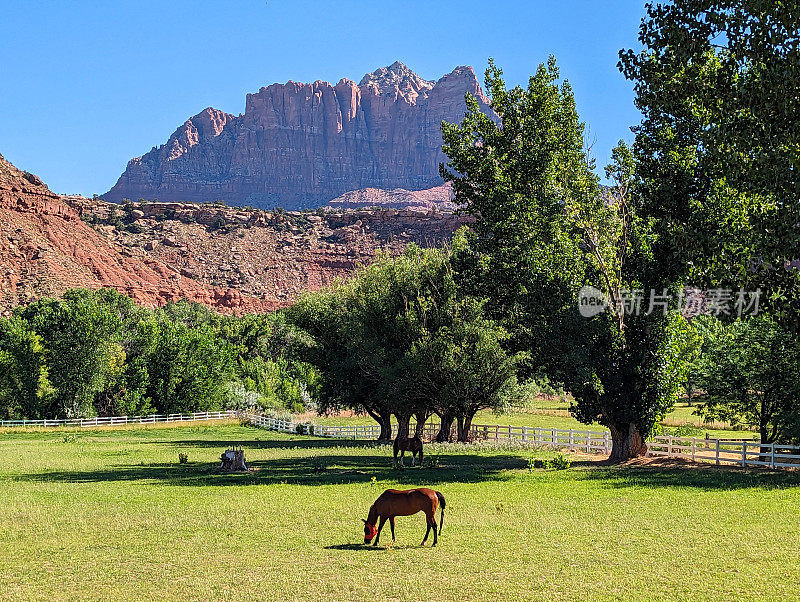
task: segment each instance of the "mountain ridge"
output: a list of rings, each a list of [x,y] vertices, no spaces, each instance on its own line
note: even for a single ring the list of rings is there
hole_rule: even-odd
[[[440,121],[460,121],[465,113],[464,93],[476,95],[484,111],[492,111],[472,67],[460,66],[434,82],[425,80],[399,61],[366,74],[358,85],[345,77],[334,85],[324,81],[275,83],[246,95],[245,112],[237,116],[208,106],[178,127],[165,143],[130,161],[115,185],[102,198],[113,201],[143,198],[149,200],[203,202],[222,200],[232,205],[279,206],[290,209],[321,206],[344,193],[365,188],[421,190],[442,185],[437,166],[446,159],[441,150]]]

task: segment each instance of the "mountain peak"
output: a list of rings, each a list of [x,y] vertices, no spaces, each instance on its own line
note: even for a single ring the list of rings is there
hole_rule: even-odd
[[[388,67],[382,67],[372,72],[365,75],[359,83],[359,87],[371,85],[375,85],[380,93],[393,92],[397,89],[402,93],[406,93],[413,92],[414,96],[418,94],[420,90],[427,90],[433,87],[435,82],[425,80],[400,61],[396,61]]]

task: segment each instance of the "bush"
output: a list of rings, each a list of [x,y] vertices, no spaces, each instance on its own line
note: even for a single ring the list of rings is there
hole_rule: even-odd
[[[184,464],[188,462],[188,454],[186,453],[178,453],[179,463]]]
[[[304,434],[313,435],[314,433],[314,424],[310,422],[303,422],[301,423],[297,423],[295,427],[295,431],[297,434],[304,435]]]
[[[540,469],[545,469],[564,470],[571,467],[571,460],[567,457],[560,453],[558,453],[551,459],[547,459],[533,458],[529,459],[529,470]]]

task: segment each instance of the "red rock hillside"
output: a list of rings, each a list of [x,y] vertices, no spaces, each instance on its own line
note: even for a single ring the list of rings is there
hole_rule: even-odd
[[[472,218],[421,206],[404,209],[320,209],[315,212],[271,212],[209,204],[171,203],[127,203],[123,205],[75,196],[60,196],[51,192],[37,177],[20,171],[0,157],[0,313],[7,314],[13,307],[44,296],[57,296],[72,287],[96,288],[110,286],[149,306],[185,297],[226,311],[268,311],[287,305],[304,292],[317,289],[373,260],[378,251],[400,253],[410,241],[423,246],[439,245],[448,240],[456,229],[470,222]]]
[[[136,258],[82,221],[77,211],[54,193],[36,176],[19,170],[0,156],[0,312],[6,314],[15,306],[43,296],[56,296],[73,287],[98,288],[108,286],[127,294],[142,304],[157,305],[183,297],[222,309],[237,309],[241,311],[264,311],[275,308],[276,304],[260,299],[243,297],[238,291],[212,287],[180,275],[176,270],[160,260],[150,257]]]

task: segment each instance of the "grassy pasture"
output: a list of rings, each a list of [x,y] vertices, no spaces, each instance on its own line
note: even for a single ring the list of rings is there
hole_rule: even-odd
[[[800,568],[796,538],[800,527],[800,474],[680,467],[607,468],[581,458],[567,471],[527,470],[528,458],[549,456],[550,452],[521,447],[430,445],[428,457],[438,456],[438,467],[391,469],[389,448],[369,444],[290,436],[232,424],[83,431],[19,431],[0,433],[0,581],[4,599],[430,599],[477,600],[514,599],[790,599],[795,597]],[[438,548],[417,547],[425,531],[422,515],[397,519],[397,543],[392,549],[363,547],[361,521],[374,498],[385,488],[430,485],[448,498],[443,531]],[[220,452],[232,443],[244,444],[251,474],[219,475],[215,469]],[[187,464],[178,464],[178,452],[188,453]],[[391,541],[387,526],[380,544]]]

